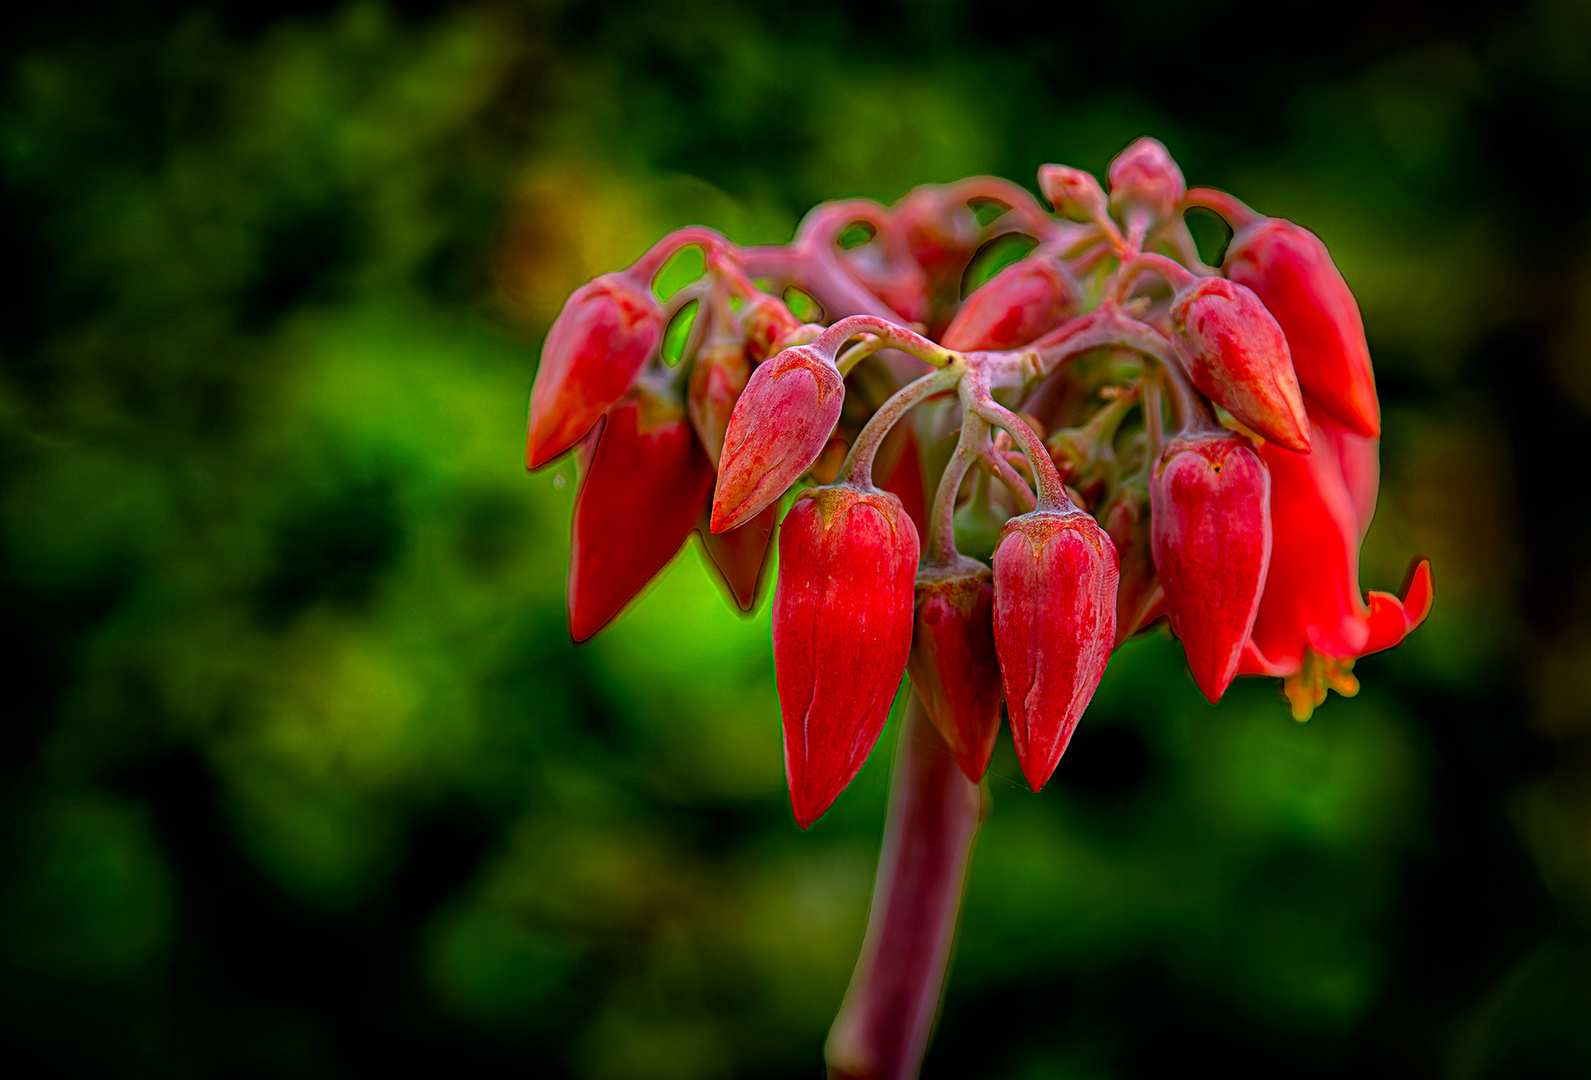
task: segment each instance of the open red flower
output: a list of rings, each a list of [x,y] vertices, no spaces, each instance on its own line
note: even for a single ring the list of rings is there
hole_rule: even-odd
[[[1413,570],[1402,599],[1372,591],[1368,604],[1361,594],[1357,571],[1362,522],[1345,478],[1330,420],[1316,421],[1312,451],[1304,456],[1266,445],[1260,452],[1271,473],[1272,558],[1250,642],[1245,649],[1238,673],[1284,677],[1295,714],[1304,717],[1321,701],[1328,685],[1351,694],[1357,686],[1348,672],[1355,658],[1396,645],[1427,616],[1433,596],[1428,562],[1420,561]]]

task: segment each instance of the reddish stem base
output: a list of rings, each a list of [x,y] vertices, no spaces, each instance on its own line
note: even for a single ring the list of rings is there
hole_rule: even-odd
[[[986,810],[986,797],[980,785],[968,782],[916,696],[911,693],[894,765],[883,845],[863,947],[838,1017],[831,1029],[825,1051],[831,1080],[910,1080],[916,1076],[932,1030],[948,968],[971,849]]]

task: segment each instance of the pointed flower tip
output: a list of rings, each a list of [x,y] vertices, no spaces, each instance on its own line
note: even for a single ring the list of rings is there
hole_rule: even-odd
[[[588,283],[570,296],[547,335],[530,401],[527,458],[536,469],[564,452],[590,430],[599,417],[624,394],[648,359],[656,353],[663,334],[663,309],[647,288],[639,288],[623,274],[609,274]]]
[[[989,567],[966,558],[958,566],[940,572],[937,567],[918,576],[912,645],[907,669],[930,720],[970,782],[979,782],[989,766],[1000,724],[1002,687],[992,625],[994,594]]]
[[[710,528],[715,533],[744,523],[778,498],[818,460],[839,418],[844,398],[844,382],[834,364],[804,345],[784,350],[754,370],[728,419]]]
[[[1170,310],[1178,352],[1185,357],[1193,381],[1200,391],[1269,441],[1302,454],[1311,449],[1307,414],[1289,350],[1288,341],[1280,325],[1250,288],[1217,276],[1200,279],[1177,295]]]
[[[1401,599],[1391,594],[1373,590],[1368,595],[1370,636],[1363,651],[1367,654],[1391,648],[1399,644],[1425,621],[1431,609],[1434,597],[1434,588],[1429,561],[1422,558],[1412,567]]]
[[[814,821],[858,773],[878,740],[906,668],[912,633],[913,589],[919,550],[915,529],[897,497],[884,492],[843,485],[809,490],[796,500],[781,528],[780,570],[771,612],[774,664],[783,731],[787,782],[798,821]]]
[[[1013,518],[1006,524],[994,556],[994,634],[1014,742],[1023,771],[1036,790],[1049,779],[1102,676],[1114,642],[1119,560],[1111,539],[1088,514],[1039,511]]]
[[[1406,617],[1409,621],[1409,629],[1413,630],[1423,623],[1429,614],[1434,600],[1434,583],[1429,559],[1418,559],[1414,566],[1404,590],[1402,601]]]
[[[1241,229],[1230,244],[1223,268],[1228,278],[1253,290],[1285,332],[1298,382],[1311,404],[1357,433],[1373,439],[1380,436],[1380,416],[1369,350],[1357,302],[1322,241],[1310,231],[1280,218],[1263,218]]]

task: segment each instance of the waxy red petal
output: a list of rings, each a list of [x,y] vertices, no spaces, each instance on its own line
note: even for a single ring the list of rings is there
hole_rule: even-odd
[[[795,818],[803,829],[823,813],[860,770],[883,728],[904,671],[911,643],[913,588],[918,557],[916,530],[894,495],[843,487],[808,490],[795,502],[781,526],[780,571],[773,603],[773,646],[783,728],[787,777]]]
[[[1117,594],[1115,646],[1119,647],[1130,636],[1149,625],[1165,611],[1165,595],[1156,572],[1151,549],[1151,516],[1149,511],[1147,490],[1136,485],[1119,485],[1099,516],[1118,553],[1119,575]]]
[[[874,475],[878,487],[893,494],[900,499],[918,532],[920,543],[926,545],[928,533],[927,528],[928,502],[921,453],[915,436],[909,424],[901,423],[888,436],[875,462]]]
[[[981,350],[1006,350],[1030,343],[1066,321],[1077,311],[1077,288],[1056,259],[1045,257],[1024,259],[1005,268],[971,294],[945,330],[942,340],[945,347],[962,351]]]
[[[744,307],[741,313],[746,339],[746,352],[752,361],[760,363],[775,353],[777,343],[802,325],[780,298],[768,295],[759,295]]]
[[[1271,442],[1301,453],[1310,449],[1309,422],[1291,362],[1287,339],[1276,321],[1250,289],[1213,276],[1201,279],[1176,297],[1170,312],[1178,346],[1200,391]]]
[[[1234,435],[1207,435],[1173,441],[1166,449],[1151,481],[1153,551],[1171,626],[1181,640],[1195,681],[1210,702],[1218,701],[1236,673],[1241,654],[1253,628],[1271,554],[1270,473],[1245,439]]]
[[[716,470],[719,461],[730,416],[752,373],[752,364],[742,345],[736,343],[705,346],[699,350],[692,369],[687,395],[687,406],[690,419],[703,448]]]
[[[659,403],[648,395],[646,400],[629,399],[610,411],[581,484],[574,511],[568,597],[570,634],[577,642],[589,639],[617,615],[676,554],[689,535],[711,490],[713,472],[680,408]]]
[[[1329,422],[1319,426],[1317,430],[1331,441],[1359,527],[1359,537],[1361,544],[1373,520],[1379,490],[1379,439],[1365,436]]]
[[[1110,188],[1110,201],[1113,208],[1122,210],[1141,205],[1160,218],[1169,218],[1186,194],[1186,186],[1182,172],[1163,144],[1153,138],[1142,137],[1132,143],[1111,162],[1107,175]]]
[[[777,505],[771,505],[741,526],[719,533],[710,532],[707,518],[708,508],[704,503],[702,519],[698,525],[704,548],[714,571],[731,599],[742,613],[749,613],[756,607],[766,580],[772,539],[777,527]]]
[[[1283,219],[1265,219],[1239,231],[1230,245],[1223,268],[1228,278],[1253,289],[1286,333],[1296,374],[1305,397],[1337,422],[1371,439],[1380,435],[1380,415],[1367,341],[1358,304],[1322,241],[1311,232]]]
[[[917,583],[913,636],[907,671],[932,720],[969,780],[978,782],[989,766],[1000,724],[1002,690],[1000,668],[993,635],[994,593],[990,569],[967,559],[959,571],[920,576]]]
[[[788,348],[755,369],[731,414],[720,461],[711,521],[711,532],[723,531],[744,523],[780,497],[820,456],[839,418],[844,398],[844,382],[834,364],[806,346]]]
[[[1368,614],[1358,585],[1359,520],[1334,450],[1334,440],[1317,426],[1314,451],[1303,456],[1269,445],[1260,450],[1271,476],[1272,555],[1252,641],[1269,666],[1296,670],[1308,648],[1330,657],[1344,658],[1362,655],[1369,635]]]
[[[1051,776],[1079,719],[1101,678],[1114,643],[1119,559],[1109,536],[1085,513],[1038,512],[1012,518],[1004,527],[993,561],[995,597],[994,628],[1006,702],[1019,763],[1033,790],[1038,791]]]
[[[658,350],[663,331],[663,310],[649,291],[635,289],[622,274],[608,274],[587,284],[569,296],[547,336],[531,397],[526,450],[527,467],[536,469],[572,447],[627,390],[646,361]]]
[[[1434,588],[1428,560],[1419,560],[1412,570],[1402,600],[1388,593],[1372,590],[1369,594],[1369,614],[1370,634],[1363,651],[1366,655],[1394,647],[1422,623],[1429,613],[1434,597]]]

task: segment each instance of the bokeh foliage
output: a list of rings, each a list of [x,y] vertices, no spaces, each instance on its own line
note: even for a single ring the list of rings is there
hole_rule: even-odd
[[[1163,632],[1121,651],[1049,791],[1026,793],[1008,745],[1001,749],[930,1076],[1157,1077],[1210,1061],[1235,1074],[1581,1075],[1591,1067],[1591,767],[1591,522],[1578,460],[1591,429],[1591,265],[1584,259],[1591,166],[1591,8],[1566,0],[1495,11],[1413,6],[1342,9],[1332,30],[1284,41],[1256,4],[998,15],[956,3],[796,10],[689,2],[394,9],[367,3],[294,13],[173,6],[75,24],[36,14],[10,37],[0,120],[0,212],[13,279],[0,306],[0,518],[11,681],[0,806],[0,1026],[8,1056],[66,1074],[344,1076],[402,1067],[613,1078],[810,1075],[860,941],[887,784],[892,733],[828,816],[802,835],[785,807],[766,614],[733,616],[689,549],[634,609],[589,646],[570,646],[562,619],[572,467],[523,474],[523,415],[540,338],[570,288],[631,260],[671,226],[705,222],[744,242],[783,241],[812,202],[990,171],[1027,183],[1044,160],[1099,170],[1133,136],[1158,134],[1190,175],[1318,230],[1363,300],[1387,412],[1382,505],[1364,555],[1367,586],[1395,588],[1412,553],[1433,557],[1440,591],[1431,623],[1399,651],[1360,664],[1365,691],[1295,725],[1271,684],[1242,682],[1218,709],[1202,702]]]

